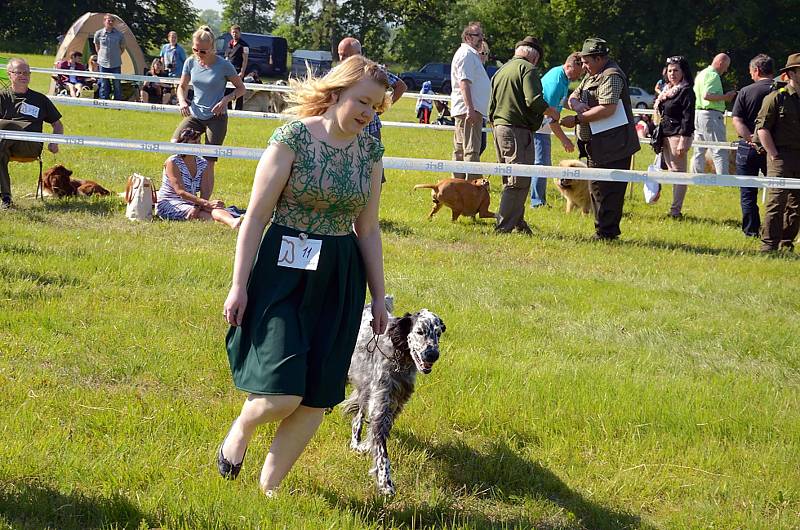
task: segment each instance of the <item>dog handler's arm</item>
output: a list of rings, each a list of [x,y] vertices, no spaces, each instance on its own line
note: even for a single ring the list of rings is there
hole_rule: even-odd
[[[63,125],[61,121],[62,120],[58,120],[52,124],[53,133],[59,135],[63,135],[64,129]],[[58,153],[59,149],[59,145],[55,143],[48,143],[48,150],[54,154]]]
[[[246,91],[246,87],[245,87],[241,77],[238,75],[234,75],[226,79],[234,85],[234,91],[224,97],[212,108],[212,112],[215,116],[223,114],[227,111],[227,104],[245,95]]]
[[[256,169],[250,201],[243,221],[239,229],[235,252],[232,285],[224,305],[223,313],[226,320],[232,327],[241,325],[247,302],[246,286],[253,266],[254,260],[266,226],[274,210],[278,200],[288,181],[295,154],[286,144],[277,142],[269,145],[263,154]]]
[[[190,76],[185,74],[181,76],[179,86],[178,84],[177,91],[178,104],[180,111],[181,115],[185,117],[190,117],[190,112],[189,105],[187,101],[188,95],[188,88],[190,81]]]
[[[383,170],[382,162],[378,161],[373,168],[372,174],[371,193],[368,203],[355,221],[354,226],[359,248],[366,268],[367,280],[372,302],[372,331],[378,335],[384,333],[388,324],[388,315],[385,305],[385,282],[383,265],[382,244],[379,223],[379,203]]]
[[[569,139],[557,121],[550,122],[550,127],[553,133],[560,141],[562,145],[566,152],[570,153],[574,151],[574,146],[573,142]]]

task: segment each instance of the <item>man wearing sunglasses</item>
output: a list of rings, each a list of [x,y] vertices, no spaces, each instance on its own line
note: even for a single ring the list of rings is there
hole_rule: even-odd
[[[7,65],[11,88],[0,92],[0,129],[10,131],[24,131],[41,133],[45,122],[52,124],[53,134],[63,134],[63,126],[60,120],[61,115],[49,98],[38,92],[29,89],[31,69],[24,59],[11,58]],[[34,158],[41,155],[43,144],[36,142],[0,139],[0,210],[6,210],[12,207],[10,180],[8,163],[11,157]],[[58,143],[49,143],[48,150],[54,154],[58,152]]]
[[[483,121],[488,115],[488,110],[491,87],[489,78],[479,56],[484,38],[480,22],[470,22],[462,32],[462,44],[453,56],[451,63],[451,112],[455,120],[453,160],[479,162]],[[480,174],[453,173],[454,178],[472,180],[482,178]]]

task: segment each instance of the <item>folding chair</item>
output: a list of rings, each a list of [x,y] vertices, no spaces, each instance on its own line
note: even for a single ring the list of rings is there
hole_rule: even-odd
[[[36,193],[35,198],[41,197],[42,200],[44,200],[43,189],[43,162],[41,154],[36,157],[18,157],[12,156],[9,160],[13,162],[24,163],[29,163],[38,161],[39,167],[39,173]]]

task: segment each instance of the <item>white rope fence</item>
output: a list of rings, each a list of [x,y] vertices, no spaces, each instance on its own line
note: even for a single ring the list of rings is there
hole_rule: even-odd
[[[564,168],[556,166],[541,166],[391,157],[383,157],[385,169],[442,173],[467,173],[488,175],[566,178],[580,180],[595,180],[625,182],[658,182],[664,184],[683,184],[707,186],[800,189],[800,179],[687,173],[589,168]],[[47,143],[65,144],[69,146],[88,147],[167,154],[191,154],[202,156],[256,160],[262,156],[263,149],[163,142],[83,136],[73,136],[0,130],[0,138]]]
[[[174,105],[168,105],[97,99],[79,98],[74,98],[66,96],[47,96],[54,102],[60,105],[69,106],[88,107],[104,109],[129,110],[144,112],[179,114],[179,108]],[[227,112],[230,117],[274,120],[289,120],[295,118],[289,115],[263,112],[228,110]],[[454,131],[454,126],[433,124],[423,124],[408,122],[382,121],[382,126],[415,129],[424,129],[446,131]],[[729,150],[736,150],[738,143],[718,142],[694,142],[693,147],[706,147]],[[548,134],[552,134],[548,127],[537,131]],[[640,139],[640,143],[649,145],[649,139]],[[492,133],[492,128],[486,127],[483,132]],[[568,134],[575,135],[573,130]]]

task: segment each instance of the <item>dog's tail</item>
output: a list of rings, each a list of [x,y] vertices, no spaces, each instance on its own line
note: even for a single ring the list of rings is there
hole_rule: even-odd
[[[419,185],[415,185],[413,189],[415,190],[420,189],[438,189],[436,184],[417,184]]]

